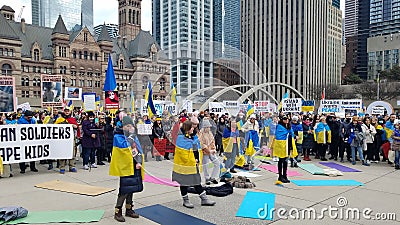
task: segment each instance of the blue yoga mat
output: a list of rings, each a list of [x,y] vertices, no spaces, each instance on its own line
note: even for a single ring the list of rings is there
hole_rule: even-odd
[[[186,214],[177,211],[163,206],[158,204],[156,205],[150,206],[134,210],[138,213],[138,214],[148,219],[160,224],[165,225],[181,225],[185,224],[196,225],[216,225],[203,220],[202,220]]]
[[[353,180],[292,180],[290,181],[299,186],[363,186],[364,184],[360,182]]]
[[[264,220],[273,220],[273,210],[275,206],[275,194],[271,193],[261,192],[252,192],[248,191],[241,204],[236,214],[236,217],[250,218]]]

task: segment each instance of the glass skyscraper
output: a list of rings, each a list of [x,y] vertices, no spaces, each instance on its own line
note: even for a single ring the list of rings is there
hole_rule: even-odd
[[[371,0],[370,5],[370,36],[387,35],[387,34],[398,33],[400,30],[400,0]]]
[[[198,90],[213,86],[213,49],[212,45],[213,37],[213,7],[212,0],[153,0],[152,14],[153,18],[153,34],[171,61],[171,78],[177,86],[178,95],[186,96]]]
[[[214,56],[217,58],[240,58],[240,18],[240,0],[214,0],[214,33],[213,38],[215,43],[214,46]]]
[[[76,24],[88,27],[88,29],[93,33],[93,0],[32,0],[32,21],[33,25],[45,26],[46,27],[54,27],[56,23],[58,16],[61,15],[65,24],[67,29],[71,30]]]

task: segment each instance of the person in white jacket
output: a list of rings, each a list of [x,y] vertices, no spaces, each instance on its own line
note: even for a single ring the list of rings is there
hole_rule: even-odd
[[[364,155],[367,155],[367,163],[370,163],[371,160],[373,160],[374,144],[374,137],[377,132],[376,131],[375,127],[372,125],[371,124],[370,118],[366,117],[363,122],[362,126],[362,130],[365,136],[363,147]]]
[[[256,119],[256,115],[254,114],[253,113],[242,127],[241,130],[245,133],[249,131],[254,130],[258,133],[259,133],[259,125],[257,120]]]

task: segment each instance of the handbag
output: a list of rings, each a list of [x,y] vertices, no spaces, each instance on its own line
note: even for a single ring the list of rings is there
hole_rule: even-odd
[[[144,188],[141,174],[141,169],[135,169],[134,171],[134,175],[130,176],[122,177],[120,179],[120,184],[119,193],[121,194],[125,194],[142,192]]]

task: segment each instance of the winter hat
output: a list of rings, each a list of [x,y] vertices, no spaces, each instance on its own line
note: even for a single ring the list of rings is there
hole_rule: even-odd
[[[299,120],[298,115],[297,117],[296,115],[292,117],[293,122],[294,121],[298,121]]]
[[[88,112],[88,117],[95,117],[95,114],[91,111]]]
[[[197,117],[196,116],[192,116],[190,121],[195,124],[199,124],[199,121]]]
[[[202,125],[203,128],[208,128],[212,127],[211,122],[210,124],[209,120],[203,120]]]
[[[252,119],[256,119],[256,115],[255,114],[251,114],[249,118]]]
[[[29,117],[33,117],[33,112],[28,110],[26,110],[24,114],[24,116]]]
[[[122,125],[124,126],[129,125],[133,125],[133,121],[131,117],[129,116],[124,116],[122,120]]]

